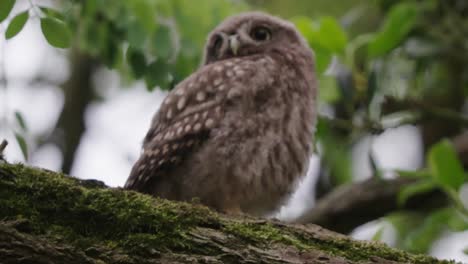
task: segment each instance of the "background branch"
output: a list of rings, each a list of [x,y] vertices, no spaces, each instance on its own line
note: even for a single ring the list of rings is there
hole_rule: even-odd
[[[301,223],[314,223],[334,231],[345,234],[350,232],[355,228],[370,221],[377,219],[397,210],[405,210],[409,209],[413,210],[422,211],[439,208],[447,205],[448,200],[445,194],[441,191],[436,190],[413,196],[401,207],[397,201],[398,195],[403,188],[410,184],[416,183],[419,179],[402,177],[386,180],[373,177],[365,181],[339,186],[317,201],[315,206],[294,221]],[[454,138],[452,141],[464,166],[468,167],[468,131]]]
[[[393,211],[410,209],[422,211],[441,207],[447,204],[447,200],[444,194],[440,191],[434,191],[418,195],[412,197],[402,206],[398,205],[397,198],[400,191],[407,185],[417,182],[417,179],[409,178],[399,178],[388,180],[384,180],[373,177],[373,178],[360,182],[338,187],[318,201],[314,207],[295,221],[302,223],[314,223],[334,231],[345,234],[350,232],[355,228],[361,225],[384,216]]]

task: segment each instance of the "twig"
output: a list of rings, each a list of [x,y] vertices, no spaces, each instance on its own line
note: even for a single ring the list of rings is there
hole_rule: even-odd
[[[0,144],[0,160],[3,160],[4,162],[4,157],[3,152],[7,146],[8,145],[8,141],[4,139],[3,139],[1,143]]]
[[[390,105],[397,109],[413,110],[417,110],[422,112],[426,117],[442,119],[453,122],[455,122],[465,127],[468,127],[468,118],[462,114],[452,110],[445,108],[432,105],[428,105],[428,104],[418,100],[407,98],[409,99],[397,99],[393,97],[387,96],[385,99],[385,104]]]
[[[8,142],[4,139],[3,139],[1,144],[0,145],[0,154],[3,154],[4,149],[5,149],[8,144]]]

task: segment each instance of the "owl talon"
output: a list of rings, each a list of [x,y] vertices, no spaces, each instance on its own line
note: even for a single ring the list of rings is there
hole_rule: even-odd
[[[235,206],[231,207],[225,208],[221,211],[223,211],[223,213],[230,215],[242,215],[244,214],[240,208],[239,206]]]

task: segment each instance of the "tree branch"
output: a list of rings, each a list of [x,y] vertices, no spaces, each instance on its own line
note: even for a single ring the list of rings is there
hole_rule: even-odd
[[[468,132],[466,132],[458,136],[453,139],[453,143],[455,147],[459,157],[465,168],[468,168]]]
[[[296,225],[242,216],[230,216],[218,214],[201,205],[169,201],[134,192],[108,188],[93,184],[85,188],[82,181],[52,172],[19,165],[0,164],[0,241],[0,258],[3,263],[149,263],[336,263],[451,263],[447,261],[440,261],[428,256],[414,255],[376,243],[357,241],[314,225]]]
[[[71,77],[63,84],[63,88],[65,97],[64,107],[59,118],[56,128],[54,129],[52,139],[60,139],[58,144],[63,154],[62,172],[69,173],[73,165],[76,150],[78,149],[82,136],[85,131],[85,112],[88,105],[92,100],[94,96],[94,92],[92,82],[92,75],[96,65],[96,61],[87,55],[74,50],[71,60]]]
[[[418,100],[409,98],[405,99],[397,99],[393,97],[387,96],[385,98],[384,107],[385,111],[396,112],[394,111],[409,110],[413,110],[422,112],[426,118],[431,119],[440,119],[446,121],[455,123],[460,125],[464,127],[468,127],[468,117],[458,112],[451,109],[438,106],[434,105],[426,104],[425,102]]]
[[[425,210],[437,208],[444,206],[447,202],[447,197],[440,191],[433,191],[414,196],[403,206],[399,206],[397,202],[398,195],[403,188],[408,185],[416,182],[420,179],[402,177],[394,179],[384,180],[373,177],[364,181],[338,187],[319,200],[315,206],[294,221],[301,223],[312,223],[317,224],[334,231],[345,234],[350,232],[355,228],[372,220],[377,219],[397,210]],[[464,166],[468,168],[468,132],[465,132],[452,140],[459,157]]]
[[[334,231],[345,234],[350,232],[356,227],[368,222],[379,218],[393,211],[410,209],[425,210],[432,208],[438,208],[446,204],[446,198],[443,193],[439,191],[435,191],[414,196],[403,206],[399,206],[397,202],[398,195],[402,188],[409,184],[417,182],[417,179],[409,178],[399,178],[388,180],[383,180],[374,177],[365,181],[342,186],[338,187],[318,201],[314,208],[304,214],[296,221],[300,223],[314,223]]]
[[[4,151],[8,144],[8,142],[4,139],[3,139],[0,144],[0,160],[4,160]]]

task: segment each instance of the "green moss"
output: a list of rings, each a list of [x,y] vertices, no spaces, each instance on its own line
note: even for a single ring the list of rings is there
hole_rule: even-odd
[[[255,222],[251,223],[247,222],[231,222],[226,224],[224,230],[229,233],[240,237],[245,240],[257,243],[262,243],[266,244],[276,242],[282,243],[282,244],[295,246],[297,249],[302,250],[311,248],[311,246],[297,239],[289,234],[267,222],[260,222],[262,223]]]
[[[377,256],[389,260],[406,263],[418,263],[422,264],[439,263],[455,263],[448,261],[442,261],[423,255],[415,255],[388,247],[381,243],[359,242],[346,238],[337,238],[329,239],[317,238],[310,236],[306,236],[302,233],[287,227],[279,227],[269,222],[252,222],[252,223],[240,221],[241,222],[228,223],[225,228],[225,231],[234,235],[242,237],[244,240],[253,242],[266,244],[274,242],[278,242],[287,245],[293,246],[300,250],[314,249],[327,252],[332,255],[341,257],[358,262],[369,261],[371,256]]]
[[[175,203],[130,191],[122,191],[118,189],[96,188],[87,189],[79,185],[79,181],[63,175],[36,169],[20,165],[11,165],[3,164],[0,168],[0,206],[1,218],[5,221],[16,221],[22,219],[30,220],[31,233],[40,234],[45,234],[57,240],[64,240],[71,241],[80,247],[85,248],[99,241],[108,241],[105,243],[122,246],[132,251],[134,245],[142,246],[148,245],[157,250],[189,248],[190,244],[184,240],[185,233],[192,228],[201,224],[206,225],[216,222],[217,215],[205,207],[182,203]]]
[[[0,221],[14,223],[18,231],[39,235],[53,241],[62,241],[74,245],[88,254],[99,254],[99,248],[106,248],[129,254],[123,257],[134,259],[133,263],[144,263],[145,256],[157,256],[166,252],[180,254],[198,254],[204,256],[219,256],[224,261],[234,263],[239,256],[235,254],[226,254],[223,248],[214,242],[197,238],[197,234],[210,231],[214,237],[219,236],[223,243],[235,243],[234,248],[242,249],[249,245],[267,248],[290,246],[300,251],[319,250],[357,262],[367,262],[373,256],[406,263],[450,263],[423,256],[413,255],[378,244],[357,242],[349,239],[318,235],[308,232],[303,232],[295,227],[264,220],[222,218],[204,206],[180,202],[173,202],[130,191],[125,191],[86,184],[79,180],[61,174],[21,165],[0,164]]]

